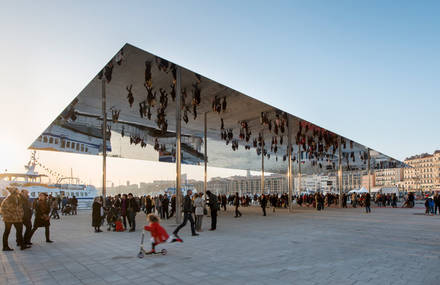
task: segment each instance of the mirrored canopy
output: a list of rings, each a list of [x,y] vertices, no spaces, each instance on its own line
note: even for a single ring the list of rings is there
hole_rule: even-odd
[[[302,173],[324,173],[337,170],[340,146],[343,168],[347,170],[363,170],[367,168],[368,148],[354,141],[250,97],[196,73],[131,45],[126,44],[32,144],[29,149],[69,152],[96,155],[102,155],[103,138],[102,79],[105,83],[108,129],[107,127],[107,151],[110,156],[154,161],[175,162],[176,98],[176,70],[180,67],[181,77],[182,163],[196,165],[204,162],[204,118],[206,112],[209,166],[249,170],[261,170],[261,155],[265,155],[264,164],[265,171],[275,173],[286,173],[288,156],[287,151],[290,138],[292,149],[292,157],[294,172],[300,161]],[[385,168],[402,167],[403,163],[374,150],[370,150],[371,168]]]

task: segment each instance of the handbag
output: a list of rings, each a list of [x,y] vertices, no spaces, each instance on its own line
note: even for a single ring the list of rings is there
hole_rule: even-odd
[[[203,214],[206,215],[208,214],[208,212],[206,208],[203,209]]]

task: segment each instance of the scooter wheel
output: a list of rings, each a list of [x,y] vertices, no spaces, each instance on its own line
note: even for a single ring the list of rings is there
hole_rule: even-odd
[[[162,249],[161,252],[162,255],[166,255],[167,254],[167,250],[166,249]]]
[[[137,257],[142,259],[143,257],[144,259],[144,253],[143,252],[139,252],[137,256]]]

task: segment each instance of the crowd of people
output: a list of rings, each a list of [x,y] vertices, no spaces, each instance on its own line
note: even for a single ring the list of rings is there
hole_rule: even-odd
[[[45,228],[46,241],[50,244],[50,219],[59,219],[59,209],[62,215],[77,215],[78,201],[76,197],[53,197],[44,193],[40,193],[38,198],[31,202],[27,190],[19,191],[16,187],[12,186],[6,189],[11,193],[1,204],[0,209],[5,225],[5,230],[3,236],[3,251],[13,250],[8,246],[8,238],[13,225],[16,230],[16,238],[17,246],[24,250],[32,246],[31,239],[33,234],[40,226]],[[140,212],[157,215],[157,219],[171,219],[176,213],[176,195],[160,195],[155,196],[147,195],[137,197],[130,193],[128,194],[119,194],[112,197],[108,196],[105,200],[101,197],[95,197],[92,207],[92,226],[97,233],[102,232],[101,228],[106,221],[108,231],[125,231],[134,232],[136,228],[136,215]],[[217,226],[217,213],[222,210],[227,211],[227,205],[234,207],[235,218],[243,217],[239,207],[261,206],[263,216],[267,215],[266,209],[270,207],[274,213],[277,208],[288,208],[290,203],[288,194],[239,195],[239,193],[228,195],[216,195],[207,190],[205,198],[203,193],[193,193],[189,189],[183,199],[182,204],[183,222],[174,230],[173,235],[180,240],[178,233],[189,221],[192,236],[197,236],[202,230],[204,216],[209,214],[211,218],[211,225],[209,230],[214,231]],[[371,212],[371,202],[376,203],[377,207],[397,207],[398,198],[396,194],[389,194],[375,193],[372,197],[369,193],[359,194],[355,193],[351,194],[342,193],[342,208],[347,208],[349,201],[352,208],[365,207],[366,214]],[[300,207],[312,207],[319,211],[323,210],[327,207],[339,207],[339,194],[315,192],[292,196],[292,203],[296,202]],[[425,198],[426,214],[440,214],[440,196],[436,194]],[[409,193],[404,199],[401,207],[414,207],[415,194]],[[35,217],[33,225],[30,218],[34,215]],[[23,225],[26,229],[23,235]]]
[[[136,223],[135,218],[137,213],[143,211],[146,215],[154,213],[161,219],[168,219],[174,216],[176,212],[176,196],[164,194],[155,196],[147,195],[138,197],[130,194],[119,194],[112,197],[107,197],[105,203],[101,197],[96,197],[93,204],[92,225],[96,232],[102,232],[101,228],[106,220],[108,230],[132,232],[136,230]],[[223,194],[215,195],[208,191],[207,197],[203,197],[203,192],[184,197],[182,203],[183,221],[182,228],[189,221],[191,225],[191,233],[195,236],[202,231],[202,224],[203,218],[209,211],[212,221],[211,230],[216,230],[217,211],[227,211],[227,205],[234,207],[234,218],[243,217],[239,207],[261,206],[263,216],[267,216],[267,208],[271,208],[273,213],[278,208],[289,208],[289,197],[287,193],[280,194],[242,195],[238,193],[227,195]],[[375,202],[378,207],[397,207],[398,198],[396,194],[384,194],[378,193],[371,196],[367,193],[361,194],[351,194],[342,193],[342,207],[347,209],[349,201],[351,208],[364,207],[367,213],[371,213],[371,202]],[[339,207],[339,194],[315,192],[292,196],[292,203],[296,202],[300,207],[312,207],[320,211],[328,207]],[[181,227],[178,227],[175,232],[177,234]]]
[[[436,193],[432,195],[426,194],[425,197],[425,215],[437,215],[437,211],[440,216],[440,195],[437,193]]]
[[[27,190],[20,190],[14,186],[10,186],[7,188],[9,195],[0,203],[0,213],[2,216],[4,222],[5,228],[3,235],[3,251],[14,251],[9,245],[8,240],[12,226],[14,226],[16,233],[16,244],[22,250],[30,248],[32,244],[31,240],[33,235],[38,228],[43,227],[45,228],[45,235],[47,244],[53,242],[50,238],[50,219],[51,207],[53,200],[49,200],[47,193],[40,193],[37,200],[36,198],[32,203],[29,198],[29,194]],[[34,222],[32,225],[32,217],[34,214]],[[23,234],[23,225],[25,227],[25,231]]]

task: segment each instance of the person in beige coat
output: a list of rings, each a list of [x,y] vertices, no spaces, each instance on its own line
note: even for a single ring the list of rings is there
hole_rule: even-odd
[[[202,230],[202,223],[205,207],[205,202],[203,198],[202,199],[203,193],[198,193],[200,194],[196,194],[197,196],[194,201],[195,213],[195,220],[196,228],[195,226],[196,231],[201,232]]]
[[[2,216],[5,225],[5,229],[3,235],[3,251],[12,251],[8,244],[8,239],[13,224],[16,231],[16,237],[17,243],[21,248],[23,250],[30,247],[24,243],[22,231],[23,229],[23,219],[24,213],[22,205],[22,201],[20,198],[18,189],[12,186],[7,188],[10,194],[8,196],[2,203],[0,206],[0,212]]]

